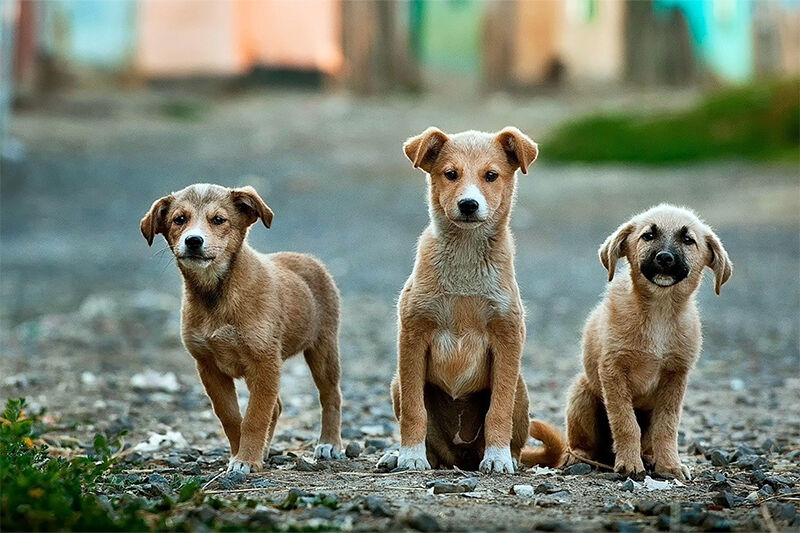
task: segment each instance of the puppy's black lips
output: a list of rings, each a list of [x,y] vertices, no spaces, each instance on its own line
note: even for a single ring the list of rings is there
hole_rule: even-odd
[[[185,260],[212,260],[216,258],[216,256],[210,256],[188,255],[183,255],[181,256],[177,256],[178,259]]]

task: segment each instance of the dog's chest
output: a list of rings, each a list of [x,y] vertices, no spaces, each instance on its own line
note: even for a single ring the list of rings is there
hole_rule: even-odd
[[[242,377],[244,373],[243,358],[247,349],[247,343],[243,333],[229,323],[218,328],[188,331],[184,333],[184,341],[188,350],[196,357],[206,357],[211,358],[219,369],[225,374],[235,378]]]
[[[437,385],[455,399],[465,395],[488,387],[490,371],[488,325],[489,305],[484,299],[471,297],[450,297],[442,297],[436,302],[438,309],[436,322],[437,326],[432,335],[427,370],[428,381]]]

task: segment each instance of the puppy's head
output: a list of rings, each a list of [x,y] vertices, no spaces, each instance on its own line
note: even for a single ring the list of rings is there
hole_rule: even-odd
[[[461,228],[474,228],[486,224],[494,225],[504,220],[510,211],[515,189],[517,168],[525,174],[538,155],[538,146],[517,128],[508,127],[496,133],[470,131],[449,135],[432,126],[420,134],[407,140],[403,147],[406,155],[416,168],[420,168],[429,175],[429,198],[432,215],[438,221],[451,224]]]
[[[732,275],[732,264],[717,235],[691,211],[666,204],[662,204],[641,213],[619,227],[617,231],[608,237],[599,250],[600,260],[609,273],[609,281],[613,279],[616,263],[620,257],[626,257],[631,267],[631,273],[634,283],[646,290],[653,291],[668,290],[674,287],[678,290],[694,291],[701,281],[703,268],[707,266],[713,270],[715,277],[715,291],[718,295],[721,287]]]
[[[260,218],[268,229],[274,216],[271,210],[252,187],[232,189],[212,184],[195,184],[155,201],[151,208],[141,221],[141,231],[150,246],[157,234],[162,234],[176,258],[179,266],[184,273],[195,273],[208,272],[220,277],[226,271],[231,259],[241,247],[250,226]]]

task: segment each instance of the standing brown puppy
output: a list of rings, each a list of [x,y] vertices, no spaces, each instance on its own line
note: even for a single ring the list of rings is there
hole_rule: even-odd
[[[600,260],[609,273],[610,284],[604,299],[588,318],[583,337],[584,373],[578,376],[571,388],[566,415],[568,449],[554,428],[536,420],[531,426],[531,435],[544,441],[546,448],[526,453],[522,461],[553,466],[585,458],[613,463],[616,471],[626,474],[644,472],[643,458],[652,464],[656,473],[683,479],[689,476],[688,468],[679,461],[677,435],[688,374],[700,353],[702,339],[700,321],[694,297],[701,282],[704,266],[714,271],[716,294],[732,274],[732,264],[717,235],[693,213],[685,209],[663,204],[637,215],[608,237],[599,251]],[[629,276],[615,276],[616,262],[624,256],[630,266]]]
[[[391,387],[394,409],[400,425],[401,441],[397,467],[416,470],[451,466],[487,472],[514,472],[514,463],[527,436],[528,412],[527,388],[520,374],[520,360],[525,337],[524,311],[514,273],[514,243],[508,224],[515,194],[517,168],[524,173],[537,157],[538,146],[516,128],[509,127],[495,134],[472,131],[449,135],[433,127],[404,143],[404,152],[414,165],[427,173],[430,223],[420,237],[414,269],[402,291],[399,302],[398,370]]]
[[[216,185],[196,184],[157,200],[141,222],[141,230],[150,245],[156,234],[163,234],[175,257],[184,280],[182,312],[182,334],[184,345],[195,359],[200,377],[230,443],[232,455],[228,470],[250,471],[261,467],[264,448],[272,438],[281,409],[279,390],[282,361],[299,352],[303,352],[318,390],[322,409],[322,430],[314,456],[322,459],[339,458],[341,408],[340,363],[338,347],[339,295],[333,280],[322,263],[308,255],[283,252],[266,255],[256,252],[245,242],[250,226],[260,219],[268,229],[274,214],[252,187],[230,189]],[[235,378],[243,378],[250,392],[250,399],[243,419],[240,413],[234,383]]]

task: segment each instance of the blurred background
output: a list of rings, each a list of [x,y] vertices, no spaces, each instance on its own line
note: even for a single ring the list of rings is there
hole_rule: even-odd
[[[519,194],[514,216],[519,283],[529,313],[524,365],[535,414],[559,422],[565,383],[577,369],[581,324],[605,287],[606,275],[595,254],[606,235],[636,212],[663,201],[691,206],[717,229],[737,268],[718,298],[707,280],[699,294],[707,339],[690,392],[690,405],[711,401],[721,418],[742,416],[742,405],[751,405],[754,417],[781,405],[776,394],[798,388],[800,291],[800,178],[798,174],[800,37],[800,0],[506,0],[418,0],[383,2],[341,0],[3,1],[0,211],[3,390],[7,395],[25,395],[54,410],[134,428],[138,432],[178,423],[194,446],[219,437],[212,422],[190,425],[198,406],[207,405],[179,336],[180,276],[162,240],[149,249],[139,232],[139,220],[155,199],[194,182],[255,186],[276,213],[273,228],[253,227],[250,240],[258,249],[312,252],[328,264],[343,294],[342,352],[345,368],[346,425],[394,428],[386,389],[395,364],[395,297],[412,268],[416,238],[427,223],[424,176],[403,157],[401,142],[432,124],[448,132],[516,126],[540,143],[540,158],[528,175],[519,175]],[[287,425],[311,439],[316,399],[302,360],[291,362],[284,378]],[[725,431],[704,419],[685,427],[688,432]],[[170,372],[178,379],[160,387],[153,376]],[[745,393],[757,403],[736,404],[730,399]],[[175,409],[186,409],[185,421],[174,420]],[[149,369],[148,379],[131,379]]]

